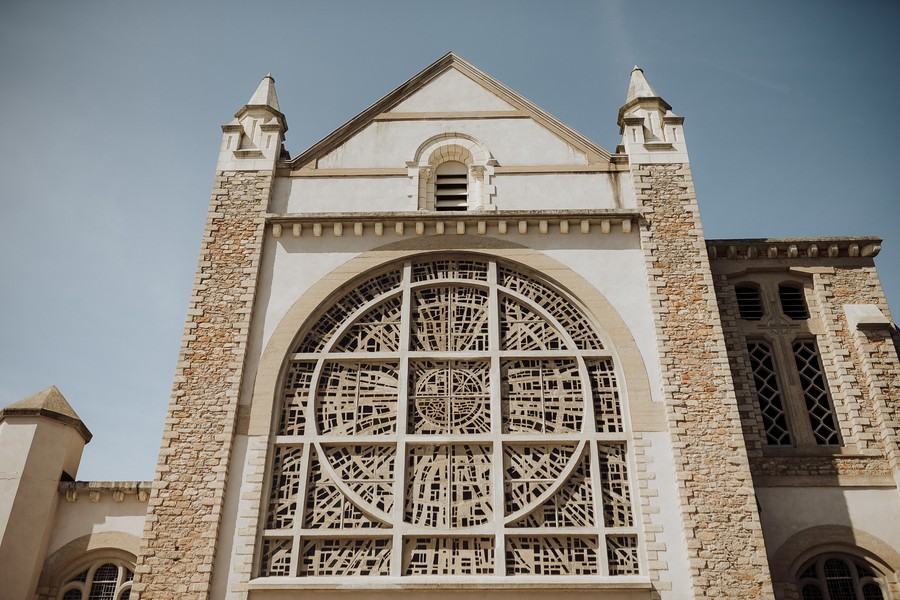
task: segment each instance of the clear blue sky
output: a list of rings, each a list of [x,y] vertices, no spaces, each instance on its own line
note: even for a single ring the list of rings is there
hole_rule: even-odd
[[[85,452],[79,479],[123,480],[152,478],[221,136],[220,127],[246,102],[264,73],[272,71],[288,125],[287,148],[295,155],[451,49],[609,150],[618,143],[616,120],[633,64],[641,64],[654,88],[686,119],[686,133],[707,238],[878,235],[887,238],[877,263],[893,309],[900,312],[900,248],[897,149],[900,121],[897,116],[900,2],[775,2],[509,1],[133,2],[5,1],[0,19],[0,352],[0,406],[55,383],[96,436]]]

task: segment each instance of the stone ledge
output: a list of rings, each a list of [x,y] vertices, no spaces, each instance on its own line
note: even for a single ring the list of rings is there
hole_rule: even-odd
[[[550,232],[551,227],[563,234],[578,232],[585,234],[596,232],[607,234],[612,232],[615,225],[624,234],[632,233],[633,226],[641,217],[642,213],[638,210],[616,209],[600,210],[558,210],[550,211],[538,210],[516,211],[419,211],[364,213],[318,213],[266,214],[266,221],[271,224],[273,237],[280,238],[287,227],[295,238],[310,233],[315,237],[321,237],[326,229],[332,231],[334,238],[349,235],[360,236],[371,234],[382,236],[390,234],[401,236],[411,233],[423,235],[428,231],[438,235],[447,234],[463,235],[467,233],[487,234],[489,226],[502,236],[511,231],[526,234],[530,231],[545,234]]]
[[[867,257],[876,257],[880,251],[882,239],[875,237],[844,237],[838,238],[827,237],[823,238],[771,238],[706,240],[709,260],[736,260],[793,259],[823,259]]]
[[[97,481],[83,481],[67,482],[60,482],[58,489],[60,493],[65,495],[68,502],[76,502],[80,498],[88,498],[93,502],[99,502],[104,494],[111,494],[114,502],[123,502],[126,495],[134,495],[141,502],[147,502],[152,485],[151,481],[121,481],[117,482]]]
[[[589,576],[511,576],[504,577],[484,576],[450,577],[367,577],[361,578],[305,577],[272,577],[255,579],[249,583],[249,590],[454,590],[498,590],[529,591],[542,590],[551,591],[574,590],[649,590],[653,587],[649,578],[644,576],[623,576],[605,577]]]

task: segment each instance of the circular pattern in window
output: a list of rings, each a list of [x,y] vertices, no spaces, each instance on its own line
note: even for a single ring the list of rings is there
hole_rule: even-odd
[[[611,353],[582,307],[554,285],[493,258],[433,258],[408,261],[362,280],[311,318],[287,360],[272,462],[270,494],[260,555],[259,576],[442,575],[621,575],[638,573],[638,539],[630,495],[625,427]]]

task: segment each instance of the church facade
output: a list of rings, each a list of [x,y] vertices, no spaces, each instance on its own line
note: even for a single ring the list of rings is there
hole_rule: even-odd
[[[0,450],[11,474],[0,486],[1,564],[16,566],[4,599],[237,599],[444,597],[685,599],[689,598],[900,599],[900,366],[896,331],[874,265],[880,238],[708,240],[704,237],[688,157],[683,121],[635,67],[618,120],[623,143],[609,153],[456,55],[449,53],[295,158],[283,148],[287,124],[269,75],[224,129],[215,180],[154,482],[72,482],[89,431],[54,387],[0,412]]]

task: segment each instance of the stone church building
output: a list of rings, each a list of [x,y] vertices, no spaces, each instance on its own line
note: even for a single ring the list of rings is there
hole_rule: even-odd
[[[77,482],[78,462],[91,433],[56,388],[49,388],[0,411],[0,597],[4,600],[226,599],[231,600],[450,598],[900,600],[900,371],[896,333],[875,268],[878,238],[708,240],[704,238],[688,157],[684,122],[635,67],[618,118],[622,143],[611,152],[597,145],[451,52],[296,157],[283,148],[288,125],[269,75],[224,129],[215,179],[154,482]]]

